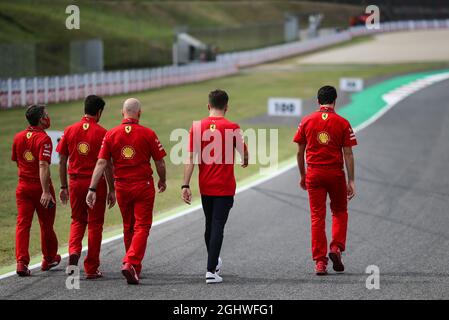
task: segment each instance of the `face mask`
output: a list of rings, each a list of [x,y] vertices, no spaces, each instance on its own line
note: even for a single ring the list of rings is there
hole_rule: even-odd
[[[44,118],[41,118],[41,124],[43,127],[43,129],[48,129],[50,127],[51,121],[49,116],[48,116]]]

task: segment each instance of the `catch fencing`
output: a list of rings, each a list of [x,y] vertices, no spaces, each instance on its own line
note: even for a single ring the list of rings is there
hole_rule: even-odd
[[[382,23],[379,29],[369,29],[364,26],[353,27],[344,31],[326,35],[316,38],[258,49],[218,55],[217,61],[187,65],[105,72],[98,72],[61,76],[6,79],[0,79],[0,109],[39,103],[46,104],[79,100],[90,94],[95,94],[103,96],[122,94],[213,79],[238,73],[240,68],[276,60],[320,49],[332,45],[347,41],[355,37],[378,33],[411,30],[449,29],[449,20],[402,21]]]

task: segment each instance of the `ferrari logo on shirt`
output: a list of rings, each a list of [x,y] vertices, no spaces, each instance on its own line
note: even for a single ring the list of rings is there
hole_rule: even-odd
[[[29,162],[30,162],[34,161],[34,157],[30,150],[26,150],[23,155],[24,159]]]
[[[329,119],[328,118],[328,113],[323,113],[322,115],[322,119],[325,120]]]
[[[210,124],[210,129],[213,133],[214,132],[216,128],[216,124]]]
[[[31,132],[27,132],[26,136],[28,140],[29,139],[30,139],[33,133]]]
[[[89,144],[86,142],[80,142],[78,145],[78,152],[82,155],[86,155],[88,154],[90,147],[89,149]]]
[[[330,137],[328,133],[324,131],[321,132],[317,134],[319,135],[317,137],[320,144],[324,144],[327,145],[330,140]]]
[[[133,147],[131,146],[124,146],[122,149],[121,154],[124,159],[132,159],[134,157],[135,153],[135,151]]]
[[[125,132],[129,134],[131,132],[132,128],[132,126],[128,125],[126,126],[125,127]]]
[[[83,129],[86,130],[88,130],[89,126],[90,126],[89,123],[84,123],[83,125]]]

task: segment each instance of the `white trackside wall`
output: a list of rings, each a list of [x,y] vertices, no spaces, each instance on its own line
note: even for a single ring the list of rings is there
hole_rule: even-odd
[[[215,62],[200,63],[181,66],[165,66],[165,67],[89,73],[60,76],[0,79],[0,108],[8,108],[36,103],[48,104],[82,99],[89,94],[104,96],[135,92],[175,85],[197,82],[238,73],[240,68],[276,60],[323,48],[328,46],[350,40],[354,37],[378,33],[397,31],[449,28],[449,20],[402,21],[382,23],[379,29],[369,29],[364,26],[353,27],[347,30],[311,39],[252,50],[218,55]]]

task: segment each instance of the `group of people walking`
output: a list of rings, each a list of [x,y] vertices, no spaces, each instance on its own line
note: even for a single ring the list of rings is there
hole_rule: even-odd
[[[128,284],[138,284],[153,218],[153,211],[156,189],[160,194],[166,190],[166,153],[155,131],[139,124],[142,109],[139,100],[131,98],[124,102],[122,110],[123,119],[119,125],[108,131],[99,124],[106,102],[99,96],[91,95],[84,100],[84,113],[81,120],[67,127],[56,148],[60,158],[59,175],[61,184],[59,194],[60,203],[71,205],[71,218],[67,272],[71,273],[81,257],[82,241],[87,230],[88,248],[84,263],[85,279],[97,279],[103,276],[100,270],[100,253],[105,211],[118,203],[123,221],[125,255],[122,261],[121,271]],[[357,141],[348,121],[337,115],[334,110],[337,95],[335,88],[327,86],[318,91],[319,111],[303,118],[294,139],[298,146],[298,164],[301,177],[299,185],[309,192],[312,223],[312,250],[318,276],[327,273],[327,243],[324,224],[326,212],[326,195],[330,195],[333,217],[333,228],[329,256],[336,271],[344,271],[341,254],[345,250],[347,223],[347,200],[354,196],[354,165],[352,150]],[[196,163],[199,168],[199,187],[205,218],[205,241],[208,254],[205,283],[221,283],[222,260],[220,256],[225,225],[234,202],[236,184],[234,174],[235,150],[241,155],[242,167],[248,167],[248,149],[244,141],[239,125],[226,119],[229,97],[225,91],[215,90],[209,93],[208,102],[209,116],[192,124],[180,196],[187,205],[192,201],[190,182]],[[16,246],[17,274],[22,277],[30,276],[28,251],[32,219],[35,211],[39,219],[43,259],[40,267],[44,272],[60,264],[61,257],[58,253],[58,241],[53,227],[56,211],[55,193],[50,176],[52,141],[45,131],[50,127],[50,117],[44,105],[30,105],[25,112],[30,127],[15,136],[12,148],[12,160],[17,163],[19,180],[16,192],[17,209]],[[151,159],[154,163],[158,179],[155,188]],[[348,184],[342,167],[345,162],[348,174]],[[307,154],[307,171],[305,164],[304,155]]]

